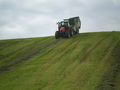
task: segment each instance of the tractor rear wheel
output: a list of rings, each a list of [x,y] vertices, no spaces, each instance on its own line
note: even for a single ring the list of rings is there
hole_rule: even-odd
[[[58,39],[60,38],[60,34],[59,31],[56,31],[55,34],[55,38]]]

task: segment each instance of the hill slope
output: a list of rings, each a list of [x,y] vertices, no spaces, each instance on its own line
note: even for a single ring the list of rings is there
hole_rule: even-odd
[[[63,39],[55,40],[54,37],[33,38],[29,39],[23,39],[5,40],[1,40],[0,43],[0,90],[120,90],[120,36],[120,32],[102,32],[100,33],[86,33],[77,35],[69,39]]]

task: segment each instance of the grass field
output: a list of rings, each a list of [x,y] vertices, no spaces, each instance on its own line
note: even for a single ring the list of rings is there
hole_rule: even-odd
[[[53,37],[42,37],[38,38],[20,39],[4,40],[0,40],[0,90],[120,90],[120,32],[99,32],[95,33],[82,33],[78,35],[76,35],[69,39],[59,39],[57,40]]]

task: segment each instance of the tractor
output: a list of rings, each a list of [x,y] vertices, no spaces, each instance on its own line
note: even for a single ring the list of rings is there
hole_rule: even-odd
[[[81,27],[81,22],[79,17],[71,17],[73,18],[65,19],[62,21],[57,23],[58,25],[58,31],[55,32],[55,38],[58,39],[61,37],[65,38],[69,38],[76,34],[79,34],[79,30]]]

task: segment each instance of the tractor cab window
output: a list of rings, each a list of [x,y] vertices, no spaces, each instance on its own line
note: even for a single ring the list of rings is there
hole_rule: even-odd
[[[68,26],[68,22],[62,22],[64,21],[58,23],[58,27],[64,26]]]
[[[62,26],[61,23],[58,23],[58,27],[61,27]]]
[[[68,26],[68,22],[61,22],[61,25],[64,26]]]
[[[61,22],[61,25],[64,26],[64,22]]]

